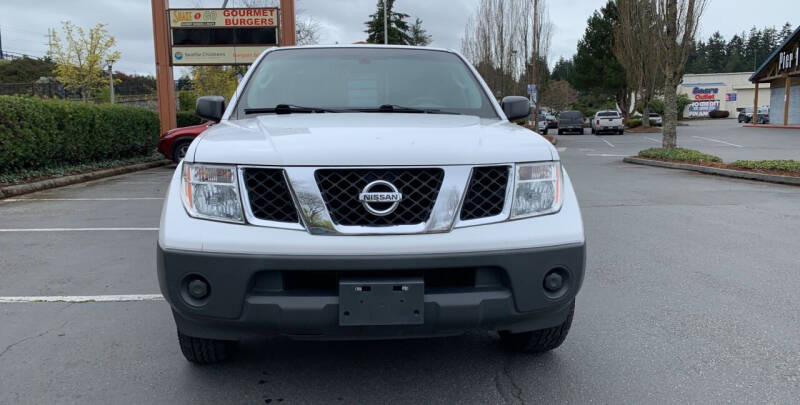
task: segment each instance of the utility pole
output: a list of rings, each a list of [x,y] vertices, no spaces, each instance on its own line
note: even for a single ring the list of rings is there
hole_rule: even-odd
[[[387,45],[388,43],[388,29],[387,8],[387,1],[389,0],[384,0],[383,3],[383,9],[384,29],[384,44]]]
[[[5,59],[4,54],[2,48],[2,31],[0,27],[0,60]]]
[[[538,57],[538,17],[537,13],[538,7],[538,0],[533,0],[533,41],[532,46],[533,48],[531,66],[531,85],[535,86],[536,82],[535,73],[535,67]],[[538,125],[536,112],[538,105],[538,89],[536,89],[537,99],[533,104],[532,111],[532,115],[535,128],[538,132]],[[529,95],[529,96],[532,102],[533,100],[533,94]],[[546,128],[545,132],[547,132]]]

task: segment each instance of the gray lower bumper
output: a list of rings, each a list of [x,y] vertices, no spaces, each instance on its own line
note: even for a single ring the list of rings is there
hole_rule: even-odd
[[[568,309],[583,281],[585,258],[585,245],[581,244],[519,250],[446,254],[379,256],[266,256],[205,253],[158,249],[157,257],[159,282],[162,293],[172,307],[178,329],[190,336],[220,339],[237,339],[248,336],[286,335],[309,338],[379,338],[450,335],[476,329],[521,331],[545,328],[560,324],[566,317]],[[460,270],[475,269],[474,285],[449,288],[426,288],[424,296],[424,323],[416,325],[370,326],[341,326],[339,322],[339,296],[328,291],[291,290],[282,289],[280,280],[274,282],[275,274],[308,275],[329,272],[344,274],[351,272],[377,277],[387,276],[398,270],[413,272]],[[543,286],[544,275],[554,268],[560,268],[568,274],[565,292],[556,298],[548,295]],[[186,279],[198,276],[204,278],[210,284],[210,295],[201,301],[192,301],[186,294]]]

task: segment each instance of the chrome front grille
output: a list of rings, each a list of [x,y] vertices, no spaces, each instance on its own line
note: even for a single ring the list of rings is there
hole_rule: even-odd
[[[444,179],[444,170],[440,168],[401,168],[359,169],[320,169],[315,171],[315,179],[333,224],[347,226],[366,226],[373,227],[424,224],[430,217]],[[402,199],[391,213],[381,216],[369,212],[359,200],[359,196],[369,184],[377,180],[381,180],[391,183],[403,195]],[[372,203],[377,208],[391,207],[391,203]]]

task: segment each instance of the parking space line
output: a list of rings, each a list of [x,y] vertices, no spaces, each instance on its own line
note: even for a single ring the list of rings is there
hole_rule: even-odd
[[[107,295],[85,296],[22,296],[0,297],[0,303],[52,303],[56,302],[61,303],[79,303],[102,302],[122,302],[145,301],[160,301],[165,300],[161,294],[135,294],[131,295]]]
[[[125,201],[148,200],[163,200],[163,197],[132,197],[128,198],[122,197],[117,198],[12,198],[0,200],[0,202],[11,202],[34,201]]]
[[[111,228],[18,228],[0,229],[0,233],[10,233],[33,232],[81,232],[104,231],[158,231],[160,228],[147,228],[143,227],[127,228],[113,227]]]
[[[596,137],[604,142],[613,148],[616,147],[613,144],[605,139],[598,136],[596,136]]]
[[[645,139],[661,144],[662,142],[662,141],[652,138],[648,137],[644,137]]]
[[[743,146],[737,144],[731,143],[724,141],[711,138],[704,137],[698,136],[693,136],[694,138],[706,140],[708,141],[720,143],[736,147],[743,148]]]

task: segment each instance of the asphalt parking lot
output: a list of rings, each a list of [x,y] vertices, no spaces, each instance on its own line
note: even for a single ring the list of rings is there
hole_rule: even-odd
[[[245,342],[234,362],[208,367],[192,366],[181,357],[169,306],[159,299],[155,268],[155,247],[161,202],[173,168],[165,167],[0,201],[0,403],[473,403],[797,403],[800,388],[800,188],[626,164],[619,157],[658,143],[659,133],[618,136],[559,136],[559,147],[581,202],[588,241],[587,274],[570,334],[562,348],[540,357],[513,355],[498,349],[496,336],[480,332],[453,338],[366,342],[297,342],[281,339]],[[730,159],[800,158],[800,131],[748,130],[730,123],[707,122],[680,128],[679,144]],[[125,296],[133,301],[65,303],[36,302],[47,296]],[[31,296],[26,302],[8,302],[8,297]]]

